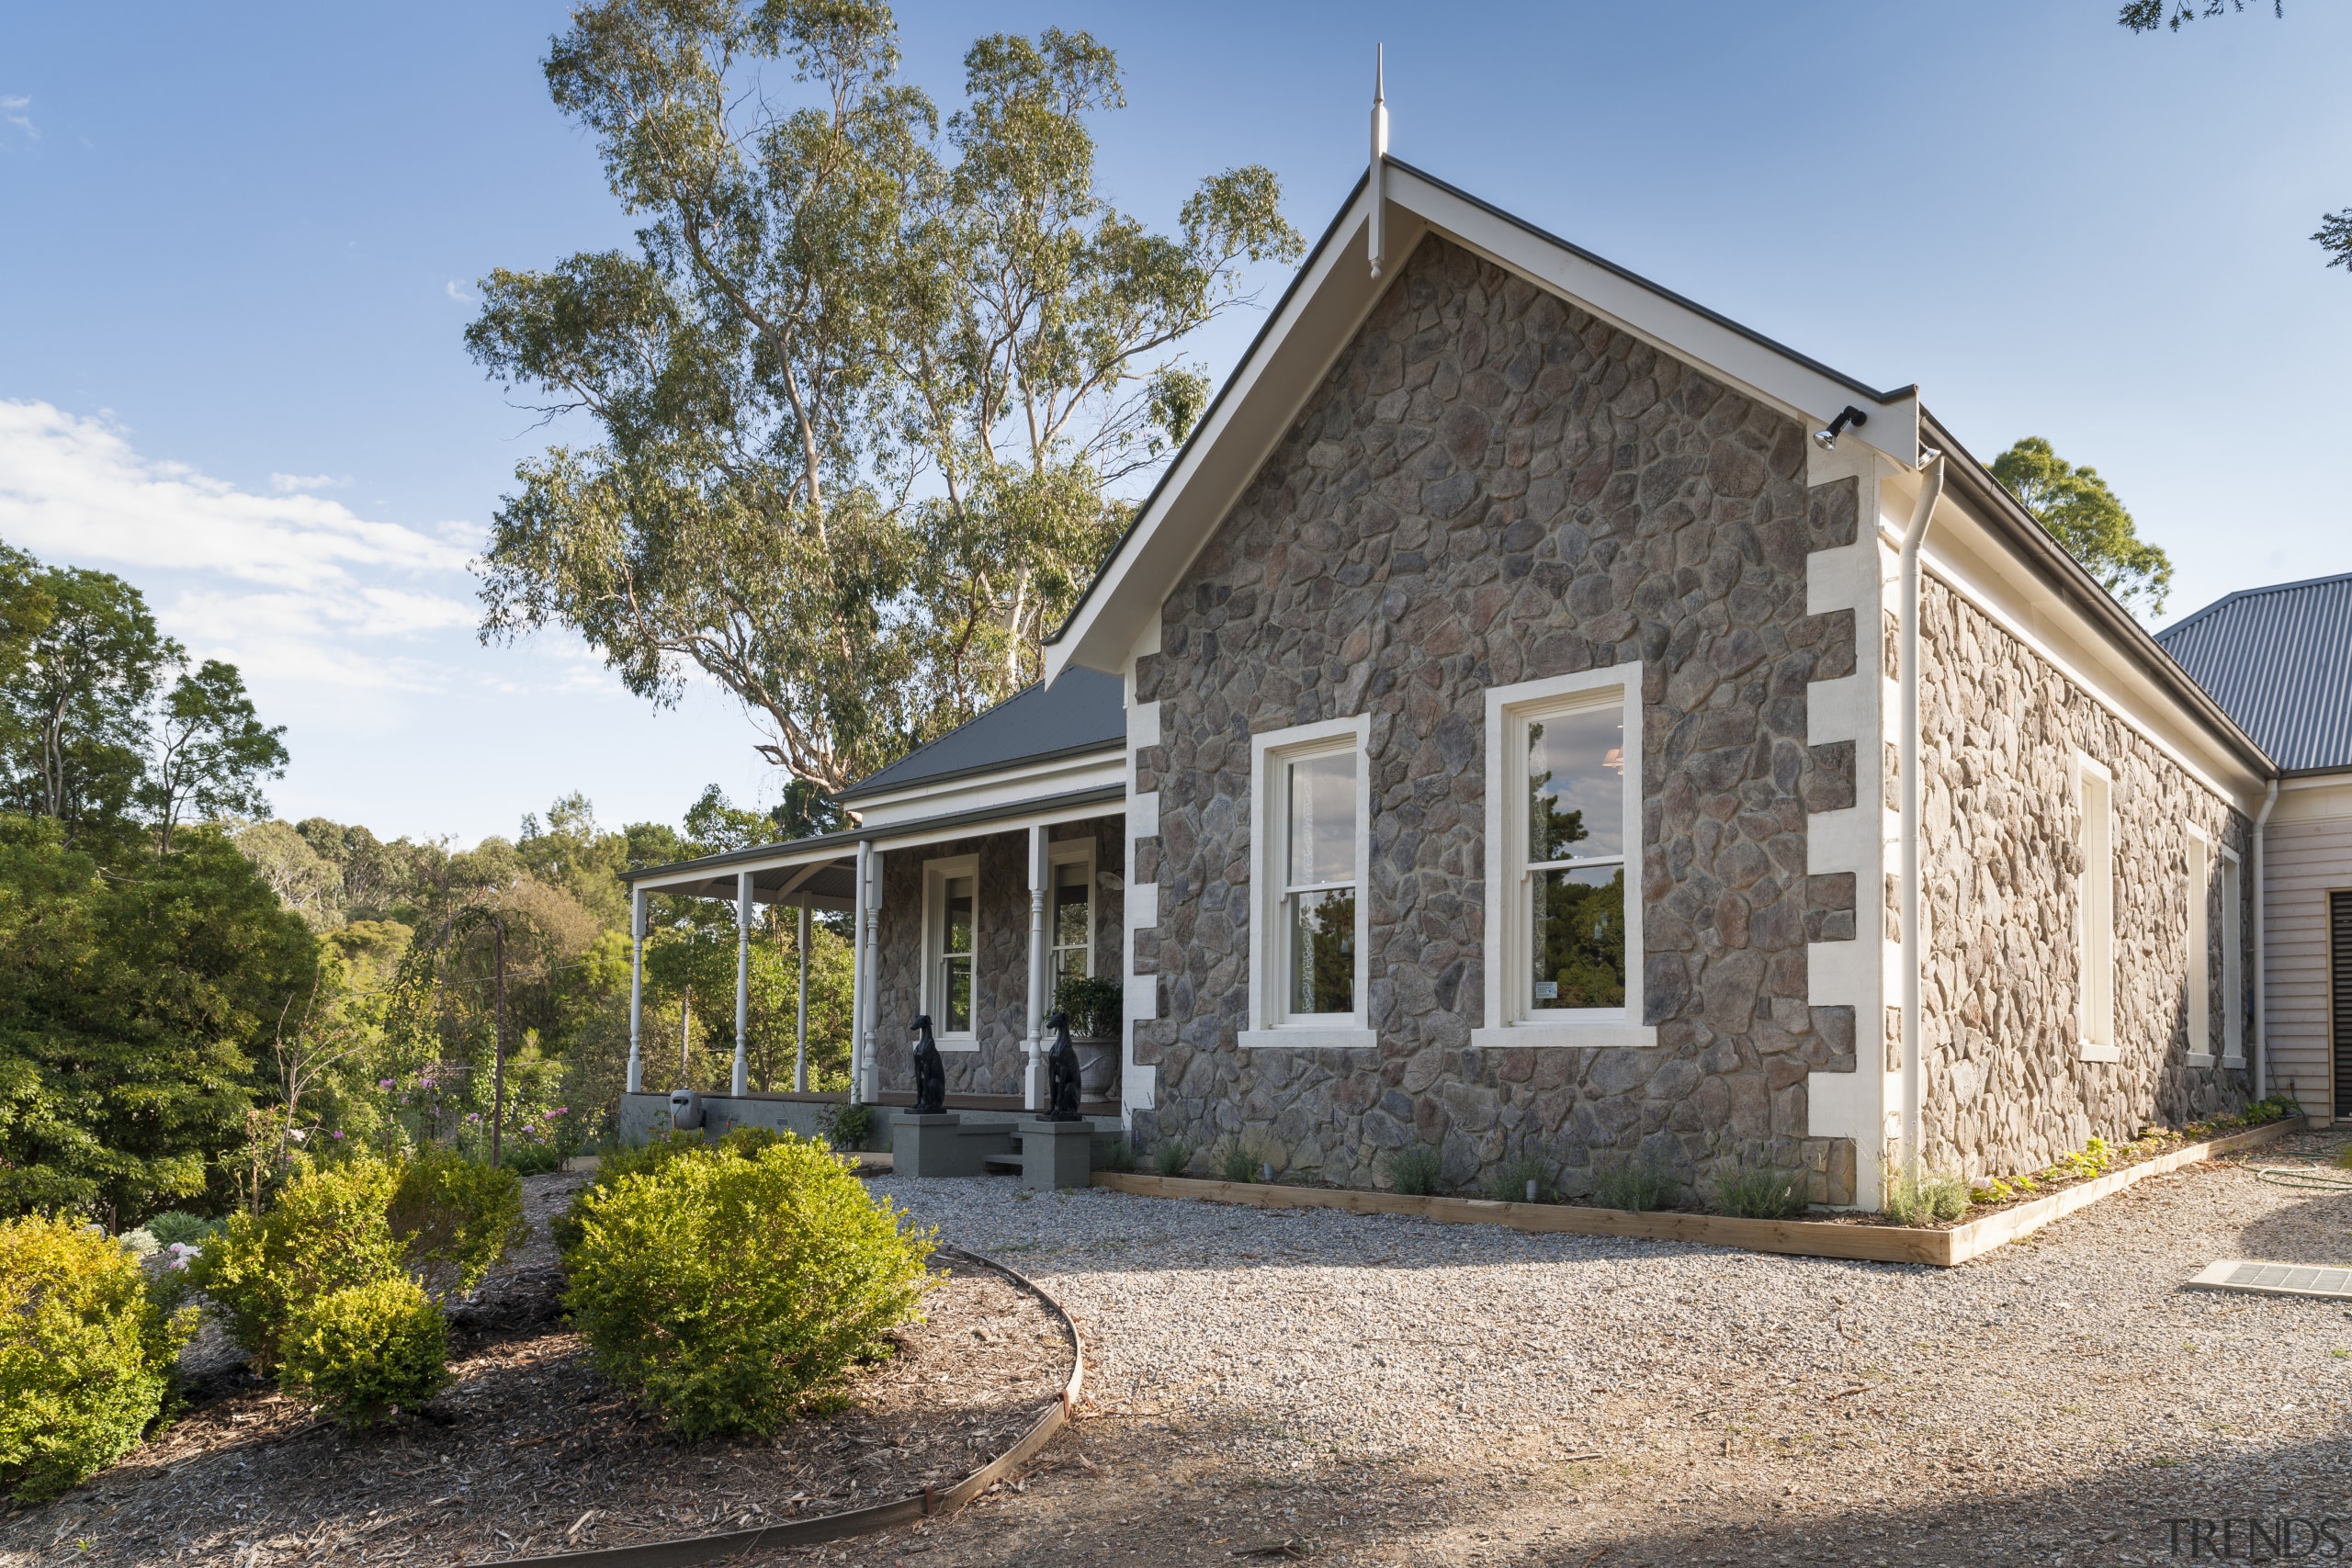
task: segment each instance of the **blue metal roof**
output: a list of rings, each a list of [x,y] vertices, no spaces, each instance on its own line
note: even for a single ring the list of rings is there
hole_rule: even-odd
[[[934,783],[1077,753],[1121,748],[1125,736],[1124,684],[1120,678],[1073,665],[1050,685],[1034,684],[887,767],[842,790],[835,798],[846,803],[923,783]]]
[[[2156,640],[2285,772],[2352,768],[2352,573],[2236,592],[2156,634]]]

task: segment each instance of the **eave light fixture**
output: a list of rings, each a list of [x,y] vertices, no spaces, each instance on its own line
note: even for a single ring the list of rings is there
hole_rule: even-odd
[[[1860,428],[1868,423],[1868,415],[1859,408],[1849,404],[1836,416],[1826,428],[1815,433],[1812,439],[1824,450],[1835,449],[1838,436],[1849,427]]]

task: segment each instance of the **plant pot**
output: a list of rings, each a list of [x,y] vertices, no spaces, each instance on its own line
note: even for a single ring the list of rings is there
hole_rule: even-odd
[[[1081,1097],[1093,1100],[1104,1098],[1118,1078],[1120,1068],[1120,1043],[1116,1037],[1099,1038],[1073,1038],[1072,1044],[1080,1058],[1080,1077]]]

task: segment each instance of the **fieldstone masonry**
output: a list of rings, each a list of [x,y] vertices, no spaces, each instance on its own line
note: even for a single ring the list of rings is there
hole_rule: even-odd
[[[2095,1135],[2128,1139],[2148,1120],[2175,1124],[2244,1105],[2248,1077],[2219,1061],[2224,1037],[2219,847],[2250,860],[2251,822],[1989,618],[1930,577],[1923,590],[1921,694],[1923,858],[1928,954],[1922,985],[1928,1163],[1982,1176],[2033,1171]],[[2079,1020],[2081,820],[2075,773],[2077,751],[2111,770],[2115,861],[2115,1064],[2082,1060]],[[2211,1066],[2188,1066],[2187,827],[2194,824],[2217,846],[2208,899]],[[2251,878],[2241,878],[2241,974],[2251,976]]]
[[[1027,834],[1009,832],[884,852],[876,1043],[880,1083],[889,1089],[912,1088],[909,1029],[922,1010],[921,964],[927,961],[922,937],[924,863],[972,853],[978,857],[978,901],[975,943],[975,1021],[978,1050],[942,1046],[949,1094],[1022,1094],[1031,910],[1026,872]],[[1055,826],[1047,831],[1053,843],[1092,835],[1096,841],[1094,974],[1116,975],[1122,933],[1122,895],[1101,886],[1102,872],[1120,873],[1123,863],[1120,816]]]
[[[1137,1139],[1249,1140],[1279,1169],[1352,1185],[1384,1184],[1385,1153],[1419,1139],[1441,1147],[1446,1181],[1475,1190],[1519,1151],[1541,1152],[1570,1194],[1589,1190],[1596,1156],[1638,1149],[1700,1183],[1721,1156],[1809,1166],[1817,1201],[1851,1201],[1856,1152],[1849,1140],[1806,1138],[1808,1073],[1854,1070],[1852,1010],[1808,1006],[1806,942],[1852,939],[1854,878],[1807,876],[1806,813],[1852,802],[1853,745],[1807,746],[1806,684],[1854,670],[1852,614],[1806,615],[1806,555],[1855,538],[1852,483],[1807,491],[1804,427],[1435,237],[1424,242],[1163,609],[1159,653],[1138,660],[1135,701],[1159,704],[1160,744],[1137,751],[1136,792],[1159,792],[1159,840],[1138,842],[1136,874],[1158,877],[1160,924],[1134,966],[1159,978],[1159,1017],[1136,1023],[1135,1060],[1158,1066],[1157,1108],[1135,1114]],[[1649,1048],[1477,1051],[1468,1042],[1483,1009],[1484,702],[1488,686],[1639,660],[1645,671],[1641,898]],[[1376,1050],[1244,1052],[1251,733],[1367,712],[1373,810],[1365,967]]]

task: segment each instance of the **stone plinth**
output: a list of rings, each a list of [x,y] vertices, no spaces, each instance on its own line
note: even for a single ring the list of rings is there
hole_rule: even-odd
[[[1022,1149],[1022,1181],[1025,1187],[1043,1190],[1089,1186],[1091,1179],[1093,1125],[1086,1120],[1065,1122],[1024,1121],[1019,1123]]]
[[[901,1111],[892,1115],[893,1174],[922,1178],[978,1176],[985,1173],[985,1160],[990,1156],[1011,1153],[1012,1124],[999,1122],[965,1126],[957,1113],[918,1114]]]

